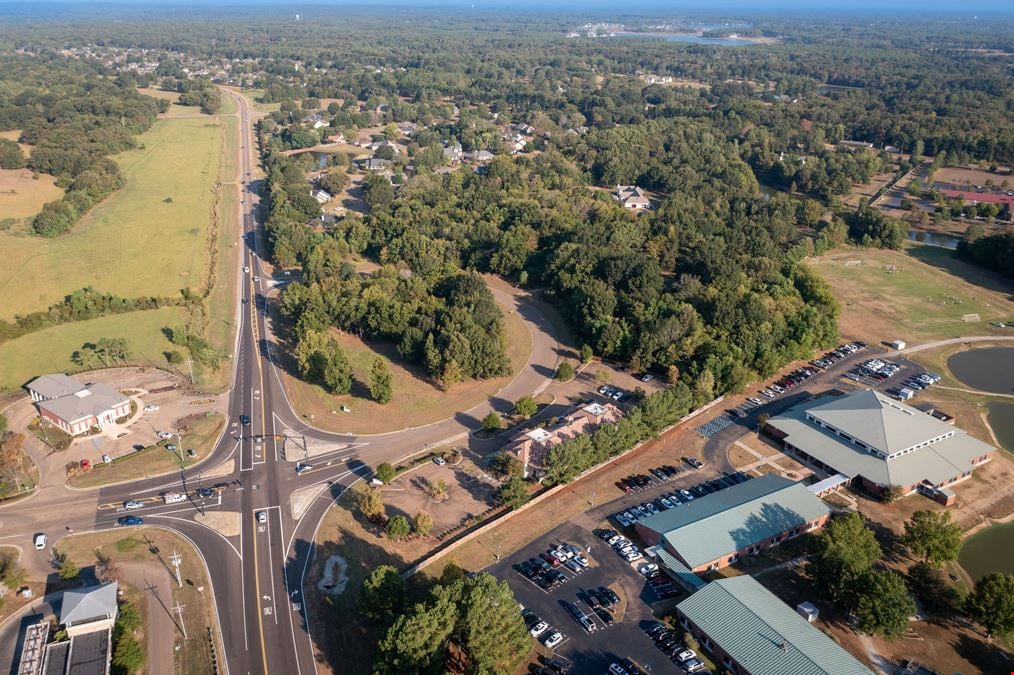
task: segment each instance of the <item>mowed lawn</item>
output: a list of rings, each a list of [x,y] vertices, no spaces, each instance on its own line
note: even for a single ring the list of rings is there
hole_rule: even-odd
[[[158,309],[104,317],[86,321],[70,323],[52,327],[0,344],[0,390],[16,389],[35,376],[48,372],[62,372],[79,368],[71,359],[71,355],[86,342],[96,342],[101,338],[127,338],[131,352],[131,363],[166,367],[164,352],[174,348],[162,332],[163,327],[184,325],[185,319],[184,309],[176,307],[165,307]]]
[[[830,253],[811,262],[813,266],[830,284],[841,306],[840,326],[843,336],[862,339],[872,344],[900,338],[913,345],[938,339],[975,335],[1010,334],[1010,329],[995,328],[988,323],[997,320],[1014,320],[1014,285],[988,272],[954,258],[952,252],[945,249],[915,244],[906,244],[903,252],[871,249],[852,249]],[[978,313],[981,321],[966,324],[963,316]],[[862,261],[861,265],[846,265],[852,261]]]
[[[207,271],[208,229],[215,183],[219,180],[226,126],[219,120],[211,117],[164,118],[138,138],[139,148],[115,156],[126,178],[126,186],[95,207],[67,235],[51,240],[0,232],[0,249],[4,254],[4,264],[0,269],[0,318],[7,318],[46,308],[69,293],[86,286],[128,297],[177,295],[182,287],[198,288],[204,282]]]

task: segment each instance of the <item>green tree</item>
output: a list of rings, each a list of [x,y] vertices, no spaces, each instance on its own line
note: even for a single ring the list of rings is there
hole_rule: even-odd
[[[415,532],[421,535],[426,535],[431,531],[434,524],[434,520],[432,515],[425,511],[420,511],[415,516],[413,520],[413,528]]]
[[[171,350],[166,352],[166,356],[167,362],[173,365],[178,365],[182,364],[184,360],[184,356],[180,351],[176,350]]]
[[[916,608],[907,588],[903,576],[892,570],[869,570],[857,579],[859,590],[855,608],[855,613],[859,623],[859,629],[867,633],[882,636],[889,640],[897,638],[904,633],[908,626],[909,618],[915,613]]]
[[[825,589],[830,598],[850,609],[854,606],[856,588],[862,577],[882,555],[881,548],[874,535],[858,513],[851,512],[843,516],[835,518],[812,539],[808,572],[817,588]]]
[[[472,662],[472,673],[509,673],[515,670],[521,658],[528,654],[531,649],[531,638],[519,613],[516,599],[506,581],[500,581],[485,572],[465,581],[462,593],[462,610],[459,631],[464,636],[465,645]]]
[[[302,375],[307,378],[323,382],[332,394],[348,394],[351,389],[351,366],[344,352],[336,340],[325,332],[310,329],[305,331],[297,342],[295,356]]]
[[[527,419],[536,413],[538,409],[538,406],[533,396],[529,395],[526,395],[516,401],[513,413],[522,418]]]
[[[0,414],[0,435],[7,431],[8,425],[8,418],[4,415]]]
[[[567,361],[562,361],[558,367],[556,374],[556,379],[559,381],[564,382],[572,380],[575,375],[575,370],[572,364]]]
[[[394,468],[390,463],[384,462],[377,466],[375,473],[376,478],[386,484],[389,484],[395,477],[396,473]]]
[[[494,456],[489,465],[491,472],[495,475],[500,477],[521,476],[523,472],[523,464],[515,457],[505,452],[500,452]]]
[[[500,487],[497,493],[497,498],[504,504],[513,510],[519,508],[529,501],[530,497],[527,488],[525,480],[519,476],[512,476]]]
[[[411,531],[411,526],[408,520],[405,516],[399,514],[394,516],[389,520],[386,528],[386,532],[389,538],[395,541],[399,541],[407,537]]]
[[[992,573],[984,576],[977,581],[973,590],[967,597],[965,603],[965,610],[969,617],[984,627],[989,637],[1006,634],[1014,629],[1014,575],[999,573]]]
[[[391,371],[386,360],[380,357],[374,359],[371,368],[371,372],[370,391],[371,395],[378,403],[383,404],[390,402],[392,396],[393,380]]]
[[[395,567],[388,565],[381,565],[372,569],[361,585],[359,599],[359,609],[364,615],[373,620],[380,620],[385,624],[393,620],[393,615],[398,613],[403,606],[406,588],[405,581]]]
[[[139,642],[130,633],[121,633],[115,641],[115,646],[112,657],[112,672],[118,675],[131,675],[141,669],[146,661],[146,655]]]
[[[488,432],[494,432],[499,430],[502,425],[502,421],[499,415],[494,411],[492,411],[484,417],[481,422],[482,428]]]
[[[59,576],[63,581],[68,582],[78,577],[79,573],[79,568],[66,554],[62,554],[58,572]]]
[[[376,522],[380,520],[384,513],[384,505],[382,497],[379,491],[368,486],[363,492],[358,495],[357,504],[360,511],[368,520]]]
[[[25,167],[25,159],[21,150],[17,143],[8,139],[0,139],[0,169],[19,169]]]
[[[593,351],[590,345],[586,344],[582,344],[580,351],[580,358],[581,362],[586,364],[591,362],[593,358]]]
[[[416,604],[408,614],[398,616],[380,643],[374,668],[377,675],[402,675],[406,673],[425,673],[444,672],[443,657],[447,642],[454,631],[458,615],[457,603],[447,594],[439,594],[434,602]]]
[[[956,560],[961,548],[961,530],[959,526],[951,522],[951,513],[946,511],[937,511],[919,510],[904,525],[905,533],[901,541],[916,555],[921,556],[925,562],[935,565]]]

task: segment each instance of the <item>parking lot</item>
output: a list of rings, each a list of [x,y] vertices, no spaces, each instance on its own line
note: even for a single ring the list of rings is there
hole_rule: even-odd
[[[612,663],[628,657],[654,673],[683,673],[666,655],[657,649],[644,630],[657,622],[651,608],[660,602],[648,580],[637,571],[636,565],[645,562],[628,563],[590,529],[574,523],[567,523],[557,528],[487,570],[499,578],[507,580],[519,602],[540,621],[548,625],[539,632],[536,648],[540,654],[559,658],[573,664],[572,673],[605,673]],[[565,581],[546,589],[522,575],[517,567],[564,543],[569,543],[580,549],[589,566],[578,573],[563,565],[553,568],[566,577]],[[559,632],[561,642],[549,649],[542,643],[555,632]],[[607,608],[602,606],[601,595],[615,594],[616,602]],[[666,602],[666,608],[677,602],[675,598]]]

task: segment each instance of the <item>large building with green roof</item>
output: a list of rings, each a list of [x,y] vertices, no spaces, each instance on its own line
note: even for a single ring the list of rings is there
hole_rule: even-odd
[[[768,474],[705,496],[637,522],[635,527],[642,540],[649,546],[668,553],[693,573],[719,569],[735,562],[742,556],[755,554],[768,547],[823,526],[830,514],[830,508],[803,484],[772,474]],[[683,573],[684,569],[666,565],[672,572]],[[671,558],[662,556],[663,564]]]
[[[842,481],[860,485],[873,494],[880,495],[891,486],[899,488],[904,495],[919,490],[946,504],[954,500],[948,487],[971,476],[975,468],[991,459],[994,448],[958,428],[931,415],[867,388],[844,395],[818,398],[794,407],[768,421],[764,431],[783,442],[786,452],[817,468],[842,477]]]
[[[718,665],[737,675],[873,675],[871,670],[751,577],[741,576],[714,581],[677,605],[677,615],[684,628],[695,636],[703,647],[709,651]]]

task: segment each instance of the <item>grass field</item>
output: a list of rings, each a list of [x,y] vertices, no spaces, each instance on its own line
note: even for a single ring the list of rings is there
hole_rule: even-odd
[[[173,347],[162,333],[162,327],[183,325],[185,318],[184,309],[175,307],[166,307],[161,309],[117,315],[51,327],[19,338],[0,345],[0,390],[16,389],[33,377],[44,372],[62,372],[77,369],[71,360],[71,354],[85,342],[94,342],[103,337],[123,337],[128,340],[132,354],[131,361],[141,364],[166,365],[163,353]]]
[[[33,179],[32,171],[28,169],[0,169],[0,229],[6,229],[20,221],[38,214],[45,203],[60,199],[64,191],[55,184],[55,178],[41,173],[37,179]]]
[[[206,279],[207,231],[214,196],[213,187],[219,176],[226,127],[220,120],[205,118],[162,119],[137,140],[143,146],[114,157],[126,177],[126,186],[94,208],[67,235],[51,240],[0,233],[0,248],[5,254],[5,264],[0,271],[0,294],[4,296],[0,317],[10,318],[17,314],[44,309],[72,291],[87,286],[125,296],[152,295],[176,295],[182,287],[198,288]]]
[[[334,334],[351,361],[354,382],[352,396],[332,396],[318,385],[309,384],[288,375],[282,375],[292,406],[307,418],[312,415],[313,424],[323,429],[356,433],[381,433],[427,424],[447,418],[456,412],[470,409],[503,388],[527,361],[531,351],[531,336],[519,316],[505,312],[508,353],[512,366],[512,374],[503,378],[482,381],[472,380],[456,384],[446,393],[426,378],[421,367],[408,365],[398,357],[392,344],[366,343],[352,335],[341,333]],[[393,377],[393,394],[391,402],[384,407],[370,400],[367,385],[371,366],[378,353],[388,359]],[[340,413],[342,405],[349,406],[351,413]]]
[[[160,635],[154,639],[174,640],[177,646],[175,673],[212,673],[207,627],[212,627],[219,659],[224,657],[223,648],[212,606],[214,598],[201,556],[189,542],[181,536],[159,528],[142,527],[70,536],[62,539],[58,545],[59,552],[67,554],[80,568],[95,565],[98,552],[118,563],[136,563],[169,568],[169,552],[178,550],[182,559],[180,570],[184,583],[182,589],[171,583],[172,597],[163,600],[172,607],[178,601],[183,607],[184,620],[190,639],[185,641],[179,633],[174,636]],[[138,591],[137,602],[147,605],[144,589],[133,589]]]
[[[986,271],[958,260],[946,249],[909,243],[902,252],[871,249],[852,249],[832,253],[813,260],[813,266],[829,283],[841,306],[840,328],[843,335],[875,344],[888,340],[902,339],[913,345],[928,341],[966,335],[1009,335],[1009,329],[1001,329],[988,325],[993,320],[1014,320],[1014,285]],[[965,314],[980,314],[980,322],[966,323],[961,319]],[[863,265],[846,267],[846,261],[862,261]]]

